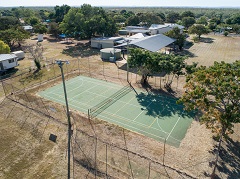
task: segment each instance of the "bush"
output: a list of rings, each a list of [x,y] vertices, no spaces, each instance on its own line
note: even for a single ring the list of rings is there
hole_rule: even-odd
[[[226,31],[224,32],[224,36],[228,36],[229,33]]]
[[[193,40],[195,43],[199,42],[199,39],[196,35],[195,37],[194,35]]]

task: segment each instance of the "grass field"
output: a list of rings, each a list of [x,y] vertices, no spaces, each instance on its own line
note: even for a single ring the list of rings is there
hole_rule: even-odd
[[[209,66],[213,65],[214,61],[220,62],[223,61],[230,63],[240,59],[239,51],[240,47],[240,37],[226,37],[222,35],[215,35],[212,34],[208,35],[203,35],[202,38],[201,42],[197,43],[193,43],[195,44],[188,49],[188,50],[191,55],[191,57],[187,60],[189,63],[194,62],[198,62],[199,65],[208,66]]]
[[[72,108],[83,112],[87,114],[90,108],[90,116],[96,116],[108,122],[116,124],[125,128],[142,134],[162,142],[166,140],[167,143],[174,146],[179,146],[181,141],[184,137],[187,130],[192,121],[192,116],[183,111],[183,106],[176,104],[176,99],[170,97],[149,93],[145,93],[139,90],[135,91],[130,87],[124,87],[119,85],[104,81],[82,76],[79,76],[66,82],[69,105]],[[65,105],[62,83],[58,85],[53,87],[39,93],[40,96]]]

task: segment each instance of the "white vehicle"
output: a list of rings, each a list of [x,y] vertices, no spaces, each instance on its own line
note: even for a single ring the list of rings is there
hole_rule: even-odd
[[[0,54],[0,71],[4,71],[8,69],[14,68],[14,67],[18,66],[18,60],[17,62],[18,57],[16,55],[12,54]]]
[[[10,53],[13,54],[17,56],[18,60],[20,60],[24,58],[25,58],[25,53],[22,51],[15,51]]]

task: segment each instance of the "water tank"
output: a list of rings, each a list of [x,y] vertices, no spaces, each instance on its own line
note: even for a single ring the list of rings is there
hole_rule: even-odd
[[[108,48],[103,48],[105,49],[101,49],[100,52],[101,59],[106,60],[113,61],[117,60],[121,58],[121,51],[120,49]]]

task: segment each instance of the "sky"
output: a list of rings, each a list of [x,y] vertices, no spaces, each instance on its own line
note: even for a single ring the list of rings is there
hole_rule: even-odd
[[[134,7],[143,6],[156,6],[154,7],[161,6],[187,7],[236,7],[240,8],[240,0],[186,0],[44,0],[20,0],[22,1],[14,0],[1,0],[0,3],[0,7],[24,6],[26,7],[29,6],[53,6],[66,4],[70,6],[80,6],[83,4],[89,4],[93,6],[98,6],[102,7],[107,6],[136,6]]]

